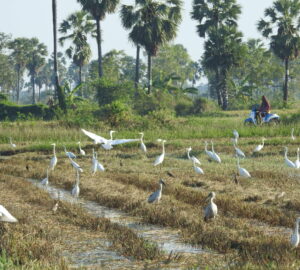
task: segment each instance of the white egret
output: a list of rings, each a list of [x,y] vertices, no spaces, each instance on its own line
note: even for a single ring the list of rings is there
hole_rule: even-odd
[[[214,153],[208,150],[207,149],[208,144],[206,140],[205,143],[205,153],[210,157],[208,158],[213,159],[214,154],[212,154]]]
[[[76,182],[71,192],[72,196],[76,198],[78,198],[80,192],[79,183],[79,176],[80,178],[79,172],[80,171],[76,170],[76,177],[77,175],[76,180]]]
[[[246,178],[250,178],[251,176],[249,172],[244,168],[240,167],[239,160],[238,156],[237,158],[237,164],[238,172],[240,176]]]
[[[0,221],[5,222],[17,222],[18,220],[10,214],[6,208],[4,206],[0,205]]]
[[[285,163],[288,167],[292,168],[296,168],[296,167],[295,163],[288,159],[287,155],[288,151],[288,148],[286,147],[284,147],[285,151],[284,157],[285,161]]]
[[[16,143],[15,145],[12,141],[12,139],[13,138],[9,137],[10,141],[10,145],[12,148],[16,148]]]
[[[165,183],[162,178],[161,180],[160,178],[159,185],[160,186],[158,190],[152,193],[148,198],[148,203],[155,203],[153,202],[159,203],[160,200],[162,195],[162,189],[164,184],[165,186]]]
[[[214,151],[213,141],[211,141],[212,148],[212,152],[213,154],[212,159],[219,163],[221,163],[221,159],[218,154]]]
[[[218,210],[217,205],[212,201],[214,200],[216,196],[215,192],[210,192],[208,196],[206,200],[206,201],[209,200],[209,202],[207,206],[205,207],[204,212],[204,221],[208,221],[210,219],[214,219],[217,215]]]
[[[192,149],[191,147],[190,147],[186,149],[187,151],[187,153],[188,159],[195,163],[199,164],[200,166],[201,164],[202,163],[198,160],[200,159],[198,159],[194,156],[190,156],[190,153]]]
[[[53,156],[50,161],[50,165],[49,168],[50,170],[54,170],[55,167],[57,163],[57,159],[55,150],[56,144],[54,143],[50,145],[54,146],[53,147]]]
[[[262,144],[257,145],[253,151],[254,152],[258,152],[262,150],[264,146],[264,141],[267,139],[263,138],[262,139]]]
[[[299,244],[300,237],[299,236],[299,227],[300,217],[299,217],[296,219],[294,231],[291,236],[290,241],[291,244],[293,248],[296,248]]]
[[[48,169],[47,167],[46,174],[46,178],[42,179],[41,182],[42,185],[47,186],[49,182],[48,177]]]
[[[165,148],[164,143],[167,141],[165,140],[158,139],[157,141],[160,142],[162,142],[162,154],[158,156],[154,162],[154,166],[156,166],[162,164],[163,160],[164,162],[165,152]]]
[[[71,161],[71,165],[75,168],[76,171],[84,172],[83,171],[79,164],[74,161],[69,157],[69,160]]]
[[[88,131],[81,129],[85,135],[86,135],[92,139],[93,139],[95,144],[101,144],[104,149],[108,150],[112,149],[114,145],[115,145],[132,142],[140,141],[140,139],[119,139],[113,140],[112,138],[112,134],[116,131],[111,130],[110,133],[110,139],[106,139],[100,136]]]
[[[291,139],[294,140],[297,138],[294,136],[294,128],[292,128],[291,131]]]
[[[246,157],[244,153],[241,149],[237,148],[236,143],[234,139],[232,139],[233,145],[236,152],[236,154],[238,157],[245,158]]]
[[[299,153],[300,149],[298,147],[297,150],[297,158],[294,164],[295,164],[295,168],[298,169],[300,168],[300,164]]]
[[[234,136],[233,140],[237,146],[238,143],[239,135],[239,134],[237,130],[233,130],[233,134]]]
[[[79,145],[79,151],[81,155],[85,156],[86,155],[85,151],[81,148],[81,142],[80,141],[76,143]]]
[[[141,135],[140,142],[140,148],[142,152],[146,153],[147,151],[146,145],[145,145],[143,141],[144,133],[142,132],[138,133]]]
[[[65,146],[63,146],[64,148],[65,153],[68,158],[73,158],[71,159],[76,158],[76,155],[74,153],[70,152],[67,151]]]
[[[193,165],[194,171],[198,174],[204,174],[204,173],[203,169],[197,166],[196,165],[195,161],[193,159]]]

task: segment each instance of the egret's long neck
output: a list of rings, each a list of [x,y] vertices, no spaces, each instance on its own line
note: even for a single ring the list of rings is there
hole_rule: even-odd
[[[262,146],[264,146],[264,140],[262,140]]]
[[[213,142],[211,142],[212,146],[212,152],[214,152],[214,149]]]
[[[142,132],[141,136],[140,140],[141,140],[142,143],[143,141],[144,134]]]
[[[164,144],[165,142],[163,140],[162,147],[162,153],[165,154],[165,148]]]
[[[285,156],[284,154],[285,158],[287,158],[288,149],[286,147],[285,149]]]
[[[187,153],[188,159],[192,159],[190,157],[190,151],[188,149]]]
[[[113,132],[111,130],[110,135],[110,140],[113,140],[112,135],[113,137]]]
[[[205,151],[207,152],[208,151],[207,148],[207,143],[205,143]]]
[[[55,146],[54,144],[53,146],[53,155],[55,156],[56,155]]]
[[[163,187],[163,185],[164,184],[160,183],[160,191],[162,191]]]

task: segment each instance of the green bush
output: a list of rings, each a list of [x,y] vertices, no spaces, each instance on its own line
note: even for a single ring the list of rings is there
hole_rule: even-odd
[[[174,121],[175,114],[174,112],[170,110],[165,109],[163,110],[153,111],[151,112],[147,115],[149,120],[157,126],[171,126]]]
[[[117,100],[121,100],[123,102],[129,102],[133,97],[135,91],[132,82],[120,82],[118,83],[112,82],[104,78],[102,78],[91,83],[92,87],[94,87],[96,91],[96,97],[99,105],[101,106],[112,103],[113,102]]]
[[[179,101],[175,107],[176,115],[179,116],[185,116],[190,115],[193,109],[193,101],[189,99],[190,100],[183,100]]]
[[[196,115],[200,115],[207,112],[211,112],[218,111],[218,107],[217,106],[214,102],[209,100],[205,98],[199,97],[200,98],[196,98],[193,102],[193,106],[191,112],[191,114]]]

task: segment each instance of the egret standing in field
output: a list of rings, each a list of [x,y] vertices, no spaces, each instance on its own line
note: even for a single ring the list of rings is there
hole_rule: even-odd
[[[198,174],[204,174],[204,173],[203,169],[197,166],[196,166],[195,162],[196,163],[194,159],[193,161],[193,165],[194,171]]]
[[[162,142],[162,154],[158,156],[154,162],[153,166],[154,165],[155,166],[160,165],[160,172],[161,170],[161,164],[163,163],[165,155],[165,148],[164,143],[165,145],[166,140],[159,139],[156,141],[161,142]]]
[[[233,140],[237,146],[238,143],[239,135],[239,134],[237,130],[233,130],[233,134],[234,136]]]
[[[140,148],[142,152],[146,154],[147,153],[147,149],[146,146],[143,141],[144,133],[142,132],[138,133],[141,135],[140,142]]]
[[[210,157],[208,158],[213,159],[214,155],[212,151],[207,150],[208,143],[207,142],[207,141],[205,141],[205,153]]]
[[[57,163],[56,151],[55,150],[56,144],[54,143],[50,145],[54,146],[53,147],[53,156],[50,161],[50,165],[49,168],[50,170],[54,170],[55,167]]]
[[[298,147],[297,150],[297,158],[294,164],[295,164],[295,168],[298,169],[300,168],[300,164],[299,153],[300,149]]]
[[[206,200],[206,201],[209,200],[209,202],[207,206],[205,207],[204,212],[204,221],[208,221],[210,219],[214,219],[217,215],[218,210],[217,206],[214,202],[215,196],[216,198],[215,192],[210,192],[208,196]]]
[[[72,196],[76,198],[78,198],[80,192],[79,183],[79,176],[80,178],[79,172],[80,171],[76,170],[76,182],[71,192]]]
[[[47,168],[46,173],[46,179],[45,177],[42,181],[41,179],[41,184],[45,186],[47,186],[49,182],[48,177],[48,172],[49,168]]]
[[[79,145],[79,151],[82,156],[85,156],[86,155],[85,151],[81,148],[81,142],[80,141],[76,143]]]
[[[190,153],[192,149],[191,147],[190,147],[186,149],[187,151],[187,155],[189,160],[190,160],[194,163],[196,163],[200,165],[201,165],[201,162],[198,160],[200,159],[198,159],[194,156],[190,156]]]
[[[259,152],[263,149],[264,145],[264,141],[267,139],[263,138],[262,139],[262,144],[257,145],[253,151],[253,153]]]
[[[299,227],[300,217],[299,217],[296,219],[294,231],[291,236],[290,242],[293,248],[296,248],[299,244],[300,237],[299,236]]]
[[[240,167],[239,160],[238,156],[237,158],[237,164],[238,172],[240,176],[246,178],[250,178],[251,176],[249,172],[244,168]]]
[[[64,151],[66,155],[68,158],[72,158],[72,159],[76,158],[76,155],[74,153],[70,152],[67,151],[65,146],[62,147],[64,147]]]
[[[101,171],[104,172],[105,170],[104,166],[98,161],[97,157],[97,153],[94,152],[94,148],[93,150],[92,166],[92,170],[93,176],[97,171]]]
[[[236,154],[238,157],[245,158],[245,154],[244,153],[241,149],[237,148],[236,143],[234,139],[232,139],[233,145],[236,152]]]
[[[16,143],[15,145],[12,141],[12,139],[13,138],[9,137],[10,141],[10,145],[12,148],[16,148]]]
[[[10,214],[6,208],[4,206],[0,205],[0,221],[5,222],[17,222],[18,220]]]
[[[292,128],[291,131],[291,138],[293,141],[297,138],[294,136],[294,128]]]
[[[218,154],[214,151],[214,148],[213,141],[211,141],[212,148],[212,152],[213,154],[212,159],[219,163],[221,163],[221,159]]]
[[[296,167],[295,163],[288,159],[287,155],[288,151],[288,148],[286,147],[284,147],[285,151],[284,157],[285,163],[288,167],[292,168],[296,168]]]
[[[151,194],[148,198],[148,203],[159,203],[160,200],[162,196],[162,194],[163,184],[165,187],[165,183],[162,178],[161,180],[160,178],[159,185],[159,189]]]

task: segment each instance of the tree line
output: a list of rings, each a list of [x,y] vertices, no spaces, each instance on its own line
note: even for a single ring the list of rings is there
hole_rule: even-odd
[[[204,53],[199,61],[192,61],[186,49],[180,44],[169,44],[175,38],[182,19],[182,0],[135,0],[134,5],[121,5],[120,0],[77,0],[82,9],[71,14],[57,26],[56,20],[56,0],[52,0],[54,51],[47,60],[47,47],[36,38],[13,38],[8,34],[0,33],[0,86],[2,91],[14,89],[14,100],[19,103],[21,90],[24,84],[24,75],[26,69],[30,78],[31,102],[36,103],[36,86],[39,90],[38,100],[41,100],[41,88],[54,89],[53,96],[59,103],[60,107],[64,108],[66,91],[62,86],[67,83],[74,86],[79,85],[84,81],[86,85],[80,88],[77,95],[93,99],[94,93],[90,93],[88,82],[102,78],[114,81],[133,81],[136,89],[143,88],[149,96],[154,91],[162,91],[187,93],[192,96],[200,93],[195,86],[204,75],[208,81],[208,91],[202,94],[215,99],[220,107],[225,110],[232,107],[235,103],[256,100],[263,93],[282,98],[283,102],[287,103],[289,96],[289,90],[297,97],[298,80],[297,75],[299,64],[297,60],[300,43],[299,31],[300,27],[300,0],[277,0],[265,10],[263,18],[257,22],[257,28],[270,43],[266,48],[261,40],[251,39],[244,43],[242,33],[238,28],[238,18],[241,13],[241,6],[234,0],[193,0],[191,16],[197,23],[196,33],[204,40]],[[117,12],[118,7],[122,25],[128,32],[129,39],[136,47],[136,57],[128,56],[122,51],[112,50],[102,56],[101,42],[105,38],[101,25],[107,14]],[[91,60],[92,55],[88,37],[96,39],[98,60]],[[59,42],[60,48],[64,47],[67,40],[69,45],[64,52],[57,52],[57,41]],[[141,61],[141,50],[145,52],[147,62]],[[66,58],[71,59],[71,65],[67,66]],[[57,29],[60,35],[57,40]]]

